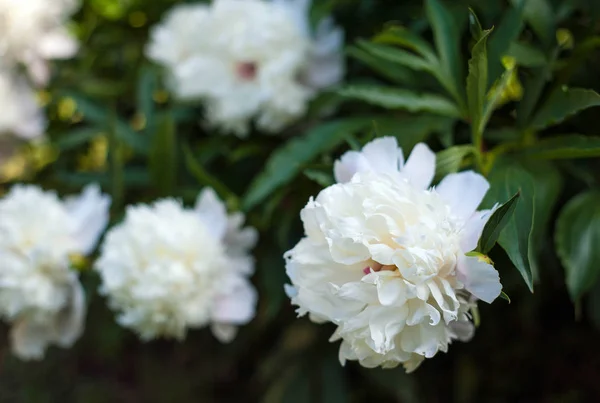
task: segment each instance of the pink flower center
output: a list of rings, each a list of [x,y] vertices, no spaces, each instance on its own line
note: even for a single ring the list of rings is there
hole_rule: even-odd
[[[392,265],[387,265],[385,266],[379,263],[375,262],[370,266],[368,266],[363,269],[363,272],[365,275],[371,273],[371,271],[376,272],[383,270],[389,271],[393,271],[396,270],[396,266]]]
[[[238,76],[242,79],[247,81],[251,81],[256,77],[258,68],[255,62],[241,62],[236,65],[236,71]]]

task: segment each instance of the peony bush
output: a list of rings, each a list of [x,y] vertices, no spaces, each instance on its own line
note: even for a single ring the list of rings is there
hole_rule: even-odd
[[[600,286],[596,262],[600,257],[599,137],[595,123],[600,100],[599,5],[586,0],[433,0],[394,2],[382,0],[29,0],[0,0],[0,235],[0,402],[363,402],[596,401],[600,396],[596,380],[600,351],[594,347],[600,328]]]

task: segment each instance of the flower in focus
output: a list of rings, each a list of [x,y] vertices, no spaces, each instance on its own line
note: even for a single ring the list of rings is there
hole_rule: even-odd
[[[177,6],[168,14],[163,23],[153,29],[147,52],[148,57],[166,67],[170,75],[169,86],[179,99],[201,99],[205,102],[207,123],[224,131],[243,136],[248,133],[253,118],[259,128],[268,132],[276,132],[304,114],[309,100],[320,90],[334,85],[341,80],[344,70],[342,53],[343,33],[330,19],[322,20],[312,38],[308,22],[309,0],[214,0],[211,5],[189,4]]]
[[[63,203],[54,192],[44,192],[39,187],[16,185],[0,201],[0,316],[12,324],[10,337],[14,354],[23,359],[41,359],[47,346],[53,343],[62,347],[70,347],[82,333],[86,311],[83,291],[76,272],[71,269],[70,260],[72,256],[84,256],[91,253],[108,221],[109,196],[101,194],[97,186],[91,185],[84,189],[81,196],[67,198]]]
[[[46,61],[50,59],[60,59],[72,57],[77,50],[77,42],[69,33],[65,26],[65,22],[76,10],[78,6],[78,0],[0,0],[0,59],[3,66],[12,68],[15,64],[20,63],[25,65],[33,81],[40,85],[46,84],[49,78],[49,70]]]
[[[248,278],[254,271],[254,260],[248,253],[257,241],[257,233],[252,227],[241,228],[244,218],[240,212],[228,216],[224,205],[217,197],[212,189],[206,189],[200,194],[194,209],[184,209],[179,201],[171,199],[160,200],[151,205],[128,206],[124,222],[108,231],[96,268],[102,278],[101,293],[107,295],[111,308],[120,312],[117,321],[123,326],[133,329],[145,340],[161,337],[185,338],[187,328],[197,328],[210,324],[214,335],[224,343],[234,338],[237,327],[250,321],[254,315],[257,295]]]
[[[490,304],[502,291],[498,273],[487,261],[465,254],[475,249],[491,211],[476,211],[489,186],[484,177],[471,171],[447,175],[436,188],[429,188],[435,173],[435,155],[425,144],[418,144],[406,162],[394,138],[380,138],[366,145],[361,152],[349,151],[333,166],[337,183],[321,191],[315,199],[311,199],[301,213],[306,236],[285,255],[287,273],[293,285],[285,287],[300,316],[308,313],[314,322],[333,322],[337,328],[331,340],[341,339],[340,361],[357,360],[365,367],[394,367],[402,363],[407,371],[412,371],[426,358],[432,357],[439,351],[446,351],[452,339],[469,340],[475,331],[469,313],[478,298]]]
[[[34,92],[23,78],[13,73],[0,69],[0,104],[4,105],[0,117],[0,136],[8,134],[12,134],[24,139],[31,139],[40,136],[44,133],[46,122],[45,117],[37,102]]]

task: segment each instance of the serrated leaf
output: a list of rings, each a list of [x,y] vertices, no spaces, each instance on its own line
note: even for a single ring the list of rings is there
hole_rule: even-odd
[[[532,129],[541,130],[547,127],[558,124],[567,118],[585,109],[595,106],[600,106],[600,95],[593,90],[573,88],[561,88],[552,93],[539,109],[532,119],[529,125]]]
[[[473,134],[473,144],[478,148],[482,138],[484,127],[483,116],[486,103],[488,76],[488,70],[487,51],[486,47],[487,39],[492,30],[486,30],[482,32],[480,40],[473,46],[469,63],[469,73],[467,79],[467,97],[469,113]]]
[[[298,172],[302,169],[304,164],[308,163],[318,155],[335,147],[345,140],[346,136],[369,127],[373,119],[368,118],[353,118],[351,119],[339,120],[326,123],[311,130],[303,136],[290,140],[271,154],[265,165],[265,168],[252,182],[243,200],[243,209],[249,210],[267,197],[276,189],[292,180]]]
[[[520,150],[519,153],[533,158],[548,159],[563,159],[586,158],[600,157],[600,136],[586,136],[573,134],[553,137],[540,140],[535,143]]]
[[[423,111],[436,113],[443,116],[458,118],[460,115],[458,108],[449,100],[440,95],[428,93],[417,93],[412,91],[399,88],[371,85],[349,85],[337,91],[343,97],[364,101],[369,103],[375,105],[390,109],[397,109],[406,110],[410,112],[419,112]]]
[[[533,291],[533,278],[529,259],[530,241],[533,230],[535,207],[534,203],[535,189],[534,181],[529,173],[511,160],[497,162],[489,177],[490,187],[483,204],[490,208],[499,200],[507,200],[516,193],[520,193],[520,202],[515,206],[514,212],[498,238],[498,242],[505,251],[525,281],[530,290]]]
[[[511,219],[517,204],[519,193],[514,194],[508,201],[498,207],[489,219],[484,228],[477,247],[477,251],[483,254],[487,254],[497,242],[501,232]]]
[[[151,149],[149,155],[149,168],[153,182],[156,187],[162,196],[170,195],[175,187],[177,172],[177,143],[174,120],[170,114],[165,113],[160,118],[153,136]]]
[[[449,174],[457,172],[460,170],[463,161],[466,157],[475,152],[475,149],[470,145],[461,145],[459,146],[454,146],[441,151],[436,154],[436,172],[435,176],[438,180]]]
[[[562,209],[557,220],[555,239],[557,252],[565,269],[566,285],[572,300],[576,301],[589,291],[597,280],[600,269],[598,263],[600,259],[600,191],[588,191],[577,196],[569,201]]]

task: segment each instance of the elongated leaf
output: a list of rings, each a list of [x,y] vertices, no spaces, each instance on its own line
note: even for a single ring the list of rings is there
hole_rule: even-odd
[[[445,116],[420,114],[414,116],[392,117],[379,118],[374,123],[376,132],[378,136],[392,136],[396,137],[399,145],[407,155],[417,143],[422,142],[427,140],[429,136],[435,133],[440,134],[451,133],[456,119],[444,117]]]
[[[507,161],[498,161],[491,173],[489,179],[491,187],[484,201],[483,205],[490,208],[499,200],[507,200],[516,193],[520,193],[520,200],[516,207],[512,216],[499,236],[498,241],[522,276],[530,290],[533,291],[533,278],[529,258],[530,240],[533,229],[535,208],[534,204],[535,186],[531,175],[517,164],[509,160]]]
[[[568,202],[562,210],[557,221],[555,239],[557,251],[565,269],[566,284],[571,298],[576,301],[592,288],[598,277],[600,270],[600,246],[600,191],[590,191],[579,195]]]
[[[469,73],[467,79],[467,96],[469,112],[473,133],[473,144],[478,147],[482,139],[484,122],[482,121],[486,102],[488,75],[488,66],[486,45],[487,39],[492,30],[487,30],[482,32],[480,40],[473,46],[471,59],[469,61]]]
[[[292,180],[305,164],[309,162],[318,155],[335,147],[344,141],[345,136],[367,128],[373,120],[369,118],[353,118],[349,119],[328,122],[311,130],[302,137],[292,139],[274,152],[267,161],[263,172],[257,176],[250,186],[248,191],[243,200],[243,208],[246,210],[250,209],[270,195],[276,189]]]
[[[151,66],[145,65],[140,70],[136,93],[136,105],[139,113],[141,113],[146,122],[146,127],[148,127],[152,130],[154,123],[154,105],[153,94],[157,87],[158,78],[155,70]]]
[[[374,42],[400,46],[413,51],[421,55],[427,60],[436,64],[438,59],[429,43],[413,32],[403,27],[393,26],[388,28],[373,38]]]
[[[600,95],[593,90],[573,88],[574,89],[562,88],[555,91],[540,108],[531,121],[530,127],[537,130],[543,129],[549,126],[555,125],[561,122],[570,116],[575,114],[585,109],[595,106],[600,106]]]
[[[95,137],[103,133],[103,129],[96,127],[85,127],[72,130],[62,135],[59,139],[54,142],[54,144],[58,149],[62,151],[66,151],[77,147],[81,145],[86,144]]]
[[[451,11],[439,0],[426,0],[426,13],[433,30],[436,48],[440,58],[441,66],[447,77],[453,78],[456,88],[462,88],[463,76],[460,58],[460,32],[458,24],[453,18]]]
[[[420,56],[405,50],[390,46],[364,41],[359,41],[360,47],[374,56],[390,62],[400,64],[416,71],[430,71],[435,67],[432,63]]]
[[[550,240],[549,234],[550,220],[556,204],[562,191],[563,183],[563,177],[561,173],[551,162],[539,160],[532,160],[528,158],[527,159],[519,161],[521,166],[531,175],[534,181],[535,188],[534,207],[534,225],[531,236],[531,241],[529,251],[529,258],[533,276],[537,280],[542,269],[541,256],[543,252]]]
[[[177,174],[177,144],[174,121],[170,114],[164,114],[159,121],[157,128],[153,136],[152,147],[149,156],[149,168],[154,184],[162,196],[171,194],[175,186]]]
[[[546,48],[550,48],[553,44],[555,40],[554,36],[556,29],[556,20],[551,6],[547,0],[527,0],[523,1],[519,0],[513,0],[513,4],[522,2],[524,6],[523,12],[524,18],[529,24],[540,39]]]
[[[399,109],[406,110],[410,112],[419,112],[423,111],[436,113],[440,115],[451,117],[459,117],[460,113],[456,106],[450,101],[442,96],[436,94],[424,93],[419,94],[412,91],[398,88],[372,85],[350,85],[337,91],[341,96],[364,101],[371,104],[391,109]]]
[[[185,164],[189,172],[201,185],[213,188],[223,201],[224,199],[232,209],[237,209],[239,206],[239,202],[236,195],[225,185],[215,177],[206,171],[200,163],[195,158],[189,146],[184,145],[183,150]]]
[[[502,74],[503,68],[501,62],[502,57],[508,53],[511,46],[518,37],[522,29],[522,2],[521,4],[508,8],[501,20],[490,37],[488,43],[488,64],[489,68],[488,85],[490,85]]]
[[[564,159],[585,158],[600,157],[600,136],[585,136],[576,134],[572,134],[543,139],[519,151],[521,153],[531,157],[545,159]]]
[[[462,165],[463,160],[468,156],[474,153],[475,149],[470,145],[460,145],[451,147],[437,153],[436,158],[436,171],[435,178],[440,179],[449,174],[454,173],[459,171]]]
[[[517,42],[513,42],[510,46],[507,52],[507,55],[514,58],[518,66],[530,67],[540,67],[545,66],[548,62],[546,57],[542,51],[535,47],[531,45],[525,43]]]
[[[351,46],[346,49],[346,53],[351,57],[363,63],[382,76],[396,83],[403,84],[410,82],[414,77],[413,72],[409,69],[398,65],[397,63],[384,60],[357,46]]]
[[[491,250],[498,240],[501,232],[511,219],[517,204],[519,196],[519,193],[517,193],[503,204],[499,206],[489,219],[484,228],[477,247],[477,251],[486,254]]]
[[[471,35],[476,42],[480,40],[482,36],[483,32],[482,26],[479,20],[479,19],[473,9],[469,8],[469,26],[471,34]]]

